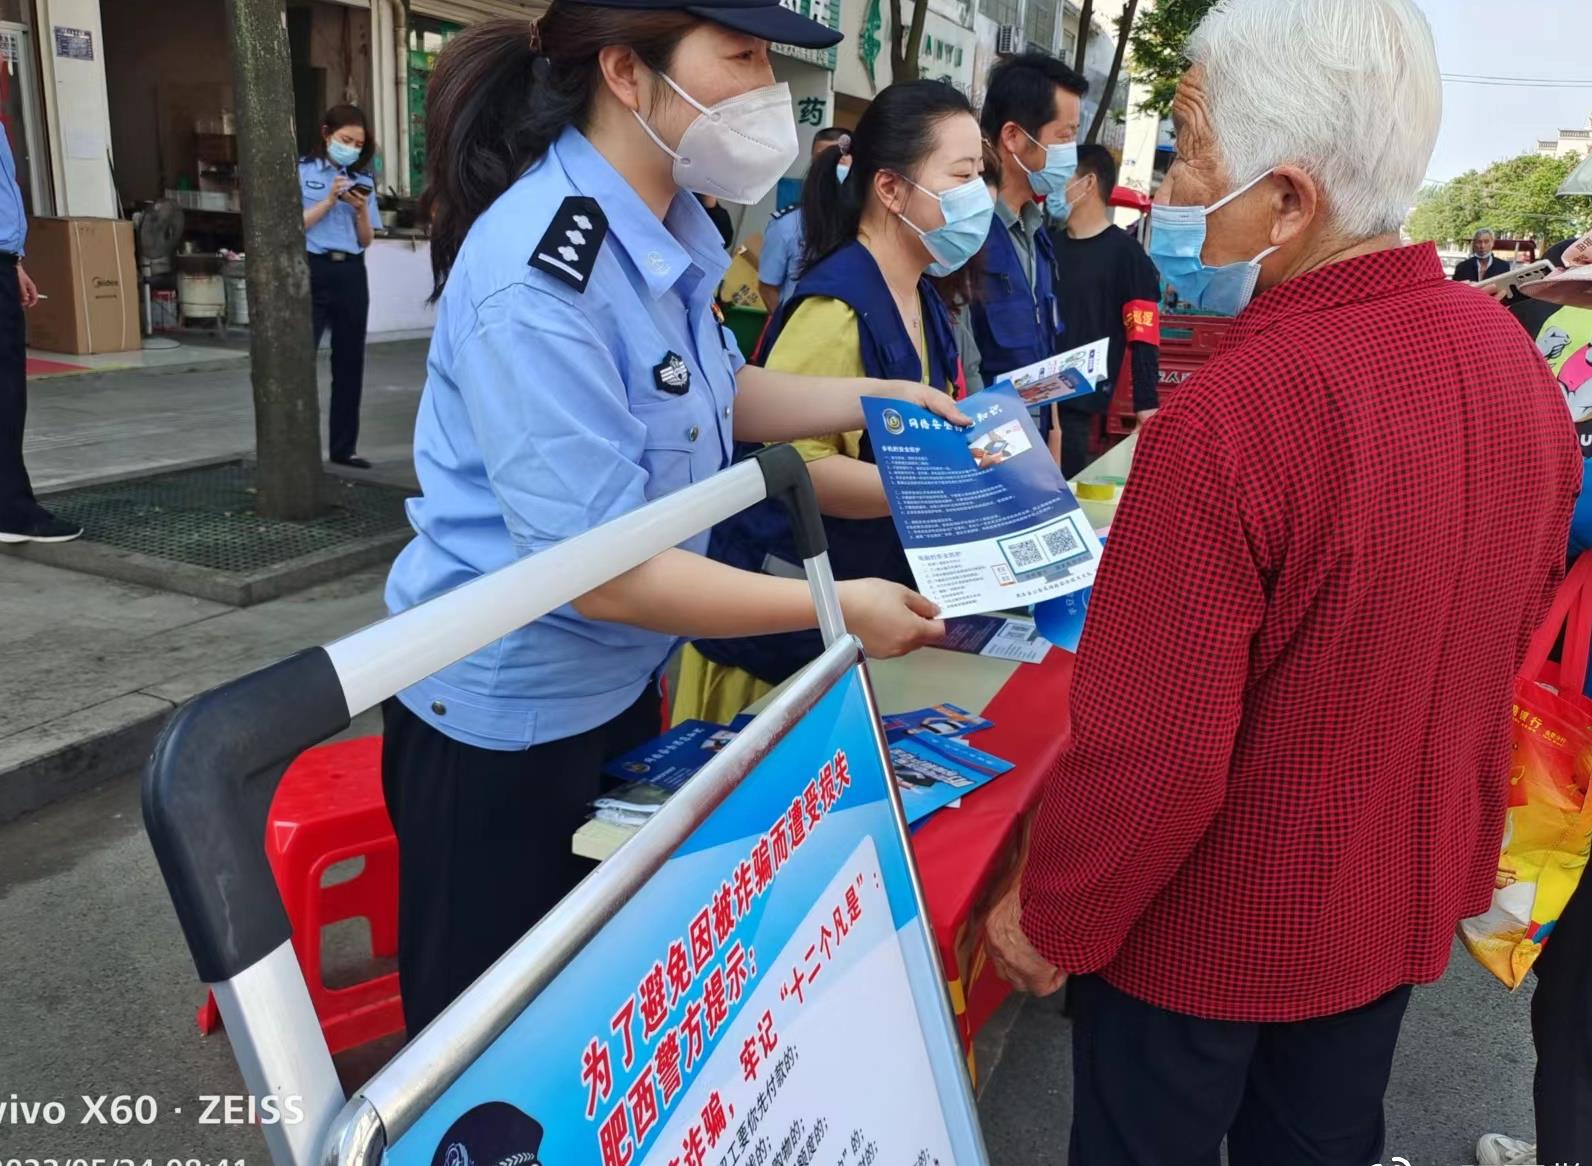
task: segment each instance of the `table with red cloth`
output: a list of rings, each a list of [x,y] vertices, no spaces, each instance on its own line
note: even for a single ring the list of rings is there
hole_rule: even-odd
[[[1067,729],[1067,698],[1074,656],[1054,648],[1041,664],[1017,665],[993,698],[979,709],[995,725],[972,735],[968,743],[1012,762],[1015,768],[963,798],[959,808],[943,810],[926,820],[913,836],[913,846],[928,909],[949,983],[951,998],[973,1071],[972,1039],[1010,992],[1008,986],[997,976],[984,948],[983,926],[989,910],[1014,879],[1027,819],[1037,805],[1044,781],[1064,745]],[[953,682],[941,699],[962,706]],[[943,666],[946,679],[954,679],[955,661]]]

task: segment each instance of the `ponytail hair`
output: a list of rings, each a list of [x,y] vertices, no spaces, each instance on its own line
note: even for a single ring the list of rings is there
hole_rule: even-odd
[[[966,97],[948,84],[930,80],[915,80],[889,85],[872,100],[850,136],[851,167],[844,183],[838,180],[835,169],[845,152],[837,146],[825,151],[813,164],[803,190],[802,205],[804,244],[802,263],[804,271],[841,246],[856,239],[864,209],[874,196],[874,176],[882,170],[910,178],[935,148],[938,123],[951,116],[974,113]]]
[[[609,46],[629,46],[650,70],[665,71],[681,38],[700,22],[681,10],[647,10],[601,7],[572,0],[556,0],[537,22],[501,17],[469,26],[452,39],[440,54],[430,82],[426,105],[427,167],[420,212],[430,221],[434,302],[440,295],[468,231],[478,217],[549,149],[566,127],[584,128],[602,79],[597,53]]]

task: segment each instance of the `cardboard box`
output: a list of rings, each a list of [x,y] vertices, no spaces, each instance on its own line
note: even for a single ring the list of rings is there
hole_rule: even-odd
[[[753,235],[737,249],[720,287],[719,298],[726,304],[743,307],[763,307],[759,293],[757,269],[762,240],[760,235]]]
[[[132,223],[122,220],[95,218],[32,218],[29,227],[24,265],[44,298],[27,313],[28,345],[48,351],[80,355],[138,350],[141,346],[138,271],[134,255]]]

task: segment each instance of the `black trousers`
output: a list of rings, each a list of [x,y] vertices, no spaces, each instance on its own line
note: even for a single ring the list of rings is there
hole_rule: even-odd
[[[407,1031],[416,1035],[583,878],[593,864],[572,854],[570,841],[604,787],[599,768],[608,759],[653,739],[659,733],[660,699],[651,689],[628,710],[606,724],[576,736],[510,752],[485,749],[457,742],[424,722],[394,698],[384,703],[383,787],[399,846],[399,974]]]
[[[1099,429],[1101,415],[1068,410],[1064,406],[1059,409],[1061,429],[1061,446],[1062,470],[1064,477],[1071,478],[1082,472],[1090,462],[1091,445],[1094,435]]]
[[[27,406],[26,361],[26,335],[16,262],[6,258],[0,260],[0,527],[20,524],[31,518],[37,506],[23,460],[23,443]]]
[[[357,452],[364,357],[369,306],[368,280],[363,255],[352,255],[340,262],[311,252],[308,257],[311,282],[314,341],[317,350],[325,333],[330,330],[332,376],[329,424],[329,457],[334,460],[346,460]]]
[[[1592,894],[1587,893],[1585,876],[1571,898],[1535,966],[1538,981],[1531,1001],[1532,1029],[1537,1056],[1534,1090],[1538,1160],[1543,1163],[1592,1163]]]
[[[1357,1011],[1294,1023],[1264,1024],[1203,1020],[1145,1004],[1091,975],[1074,984],[1074,1110],[1069,1166],[1219,1166],[1222,1138],[1227,1137],[1229,1166],[1368,1166],[1381,1160],[1384,1139],[1383,1098],[1410,989],[1401,988]]]

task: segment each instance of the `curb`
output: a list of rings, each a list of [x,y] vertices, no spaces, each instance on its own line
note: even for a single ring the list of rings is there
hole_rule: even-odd
[[[7,554],[41,564],[186,595],[239,608],[248,607],[334,580],[395,557],[414,535],[407,528],[354,541],[250,574],[221,572],[111,547],[86,538],[63,544],[28,543],[7,548]]]
[[[141,693],[131,693],[68,715],[0,742],[0,824],[86,791],[120,774],[140,767],[175,707],[171,702]]]

